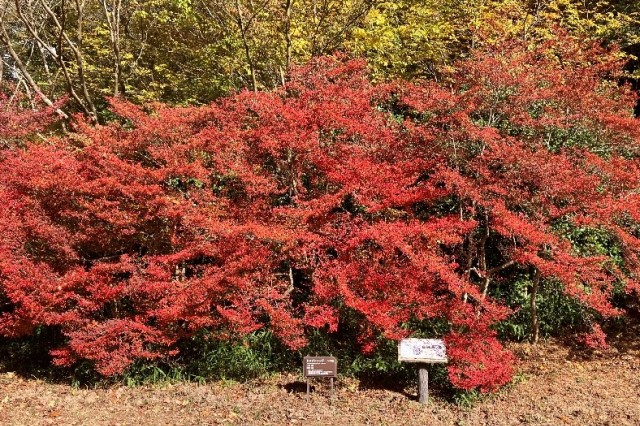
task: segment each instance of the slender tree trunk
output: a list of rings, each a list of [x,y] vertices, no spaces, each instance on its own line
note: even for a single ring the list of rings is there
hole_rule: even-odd
[[[78,41],[76,47],[65,35],[65,38],[72,49],[75,57],[78,70],[78,77],[83,95],[91,114],[92,119],[97,123],[97,111],[89,92],[86,80],[84,61],[82,53],[83,37],[84,1],[76,0],[75,2],[76,6],[77,20],[77,37]]]
[[[255,68],[249,45],[247,33],[248,29],[246,24],[244,18],[241,7],[240,8],[239,0],[235,0],[234,5],[235,3],[237,25],[238,25],[240,31],[246,59],[250,69],[250,76],[252,84],[252,90],[257,92],[257,81]]]
[[[486,244],[488,240],[490,234],[489,221],[489,217],[487,212],[484,216],[485,227],[479,244],[478,259],[478,265],[480,270],[484,275],[482,278],[482,297],[485,298],[488,292],[491,279],[488,270],[487,266],[486,253]]]
[[[540,273],[536,268],[534,275],[530,297],[531,328],[531,333],[530,340],[532,344],[536,344],[539,339],[539,322],[537,310],[537,305],[536,301],[537,295],[539,289],[540,277]]]
[[[285,4],[285,53],[286,57],[285,60],[286,68],[285,68],[287,75],[289,72],[291,63],[292,51],[291,23],[292,14],[293,6],[293,0],[287,0]]]
[[[121,93],[122,79],[122,65],[120,43],[121,8],[122,4],[121,0],[111,0],[110,5],[108,0],[102,0],[103,9],[109,28],[110,38],[113,54],[113,95],[117,96]]]

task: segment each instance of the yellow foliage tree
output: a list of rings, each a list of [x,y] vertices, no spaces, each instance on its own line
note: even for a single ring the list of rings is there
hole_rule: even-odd
[[[640,0],[621,1],[611,0],[588,1],[583,0],[398,0],[380,2],[369,13],[361,26],[354,30],[345,44],[353,53],[368,57],[376,77],[395,77],[434,76],[437,68],[465,55],[472,49],[484,44],[491,44],[507,37],[518,37],[534,43],[554,37],[555,32],[559,27],[582,36],[609,42],[614,41],[626,46],[631,46],[640,42]]]

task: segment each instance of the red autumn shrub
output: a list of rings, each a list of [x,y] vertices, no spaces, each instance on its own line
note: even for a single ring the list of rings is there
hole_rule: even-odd
[[[0,149],[6,148],[23,139],[35,133],[43,130],[54,121],[54,111],[56,107],[47,107],[36,101],[31,102],[23,98],[16,90],[11,96],[4,92],[14,88],[0,84]]]
[[[580,334],[578,337],[578,342],[589,348],[596,349],[607,349],[608,345],[606,341],[606,335],[598,324],[594,324],[591,332],[587,333]]]
[[[458,334],[454,332],[447,336],[446,341],[448,356],[453,360],[448,367],[449,377],[453,386],[460,389],[470,390],[478,388],[482,392],[494,391],[500,386],[510,381],[513,373],[514,356],[499,343],[495,336],[483,333],[479,334],[473,333]]]
[[[491,293],[492,286],[511,272],[531,273],[563,283],[566,293],[604,316],[618,314],[609,301],[615,283],[624,283],[629,292],[636,290],[640,245],[637,237],[638,127],[630,112],[633,99],[626,89],[609,84],[619,66],[613,55],[595,46],[580,49],[567,37],[532,51],[509,44],[458,65],[465,71],[447,76],[445,83],[399,83],[375,86],[368,81],[363,62],[324,57],[296,70],[287,86],[270,93],[243,92],[206,107],[176,108],[153,104],[148,111],[114,98],[111,109],[123,119],[100,127],[78,122],[75,134],[0,154],[0,298],[0,333],[5,336],[29,335],[39,325],[60,328],[66,339],[52,354],[60,366],[89,359],[103,375],[119,374],[137,359],[155,359],[174,355],[178,341],[205,329],[222,336],[242,335],[267,326],[292,349],[305,347],[307,330],[317,328],[335,334],[348,311],[360,317],[358,345],[370,352],[380,336],[397,339],[411,334],[405,325],[412,320],[445,319],[449,326],[450,379],[458,388],[490,390],[510,381],[512,356],[500,345],[492,326],[510,313]],[[605,228],[623,249],[624,267],[603,256],[579,256],[571,240],[553,227],[561,219],[580,226]]]

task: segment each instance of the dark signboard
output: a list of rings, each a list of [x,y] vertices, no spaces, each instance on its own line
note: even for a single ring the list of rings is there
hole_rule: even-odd
[[[303,369],[304,377],[308,378],[311,377],[323,377],[332,378],[337,376],[337,360],[335,357],[325,356],[307,356],[303,358]]]

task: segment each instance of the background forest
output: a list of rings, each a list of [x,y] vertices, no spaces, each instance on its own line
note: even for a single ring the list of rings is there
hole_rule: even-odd
[[[451,364],[431,371],[444,387],[476,391],[492,391],[513,379],[513,356],[502,343],[554,335],[567,337],[586,348],[604,348],[607,335],[638,317],[640,284],[640,127],[637,120],[640,43],[640,2],[565,0],[418,0],[396,1],[356,0],[4,0],[0,2],[0,81],[2,92],[0,151],[0,337],[6,362],[86,381],[101,376],[126,377],[133,382],[153,376],[244,378],[275,370],[296,368],[303,354],[328,353],[339,356],[344,373],[411,379],[413,373],[396,362],[396,340],[408,336],[443,337],[448,347]]]
[[[442,67],[469,56],[472,50],[509,37],[521,38],[531,45],[553,37],[559,27],[585,38],[619,44],[632,58],[640,52],[639,6],[637,0],[606,1],[564,0],[446,0],[442,1],[316,0],[237,0],[225,1],[203,0],[2,0],[2,76],[23,91],[54,101],[61,96],[68,96],[76,110],[95,116],[105,106],[103,96],[123,95],[136,102],[159,101],[175,104],[203,104],[242,87],[257,90],[270,89],[281,85],[291,65],[305,63],[311,58],[340,52],[366,58],[375,80],[424,77],[437,79]]]

